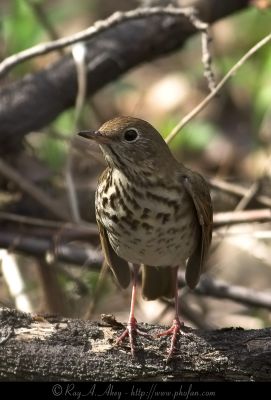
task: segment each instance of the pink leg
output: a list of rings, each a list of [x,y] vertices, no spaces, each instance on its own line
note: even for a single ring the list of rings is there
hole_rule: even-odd
[[[178,339],[179,334],[184,334],[182,328],[184,324],[180,321],[179,316],[179,311],[178,290],[178,281],[177,277],[178,271],[178,267],[175,267],[176,280],[175,299],[175,317],[173,321],[172,325],[169,329],[158,334],[157,333],[157,337],[172,335],[171,343],[167,359],[167,363],[173,357],[176,347],[177,337]]]
[[[135,319],[134,312],[136,296],[136,286],[139,267],[138,265],[133,265],[133,283],[131,300],[130,313],[129,319],[127,325],[127,327],[123,333],[117,338],[116,343],[117,344],[123,342],[126,337],[129,337],[130,344],[131,348],[131,352],[133,357],[135,356],[136,346],[136,341],[135,337],[136,335],[149,336],[147,333],[142,331],[138,329],[137,324],[137,320]]]

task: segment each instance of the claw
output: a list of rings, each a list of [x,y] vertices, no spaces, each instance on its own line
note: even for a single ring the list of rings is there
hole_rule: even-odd
[[[137,349],[136,340],[136,335],[140,335],[142,336],[149,337],[151,336],[147,333],[143,331],[138,328],[136,319],[131,317],[127,324],[127,327],[123,333],[118,337],[116,341],[116,345],[118,345],[125,340],[126,337],[130,337],[129,338],[131,349],[131,353],[134,358]]]
[[[157,334],[156,337],[159,337],[171,335],[172,336],[171,341],[171,343],[167,358],[167,363],[172,359],[174,355],[176,350],[176,346],[177,340],[180,334],[185,335],[185,333],[182,328],[183,328],[184,324],[179,321],[181,320],[177,319],[174,319],[173,322],[172,327],[167,330]]]

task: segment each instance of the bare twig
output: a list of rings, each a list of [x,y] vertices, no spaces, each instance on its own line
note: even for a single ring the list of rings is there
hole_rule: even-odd
[[[34,199],[40,204],[47,209],[54,215],[62,220],[66,220],[69,221],[70,217],[59,203],[53,200],[43,191],[34,185],[20,174],[3,160],[0,157],[0,174],[9,180],[15,183],[21,190],[25,192]]]
[[[226,283],[227,282],[217,279],[213,279],[208,276],[202,276],[200,281],[198,285],[195,290],[195,293],[202,295],[214,297],[220,299],[227,299],[250,306],[256,307],[260,307],[265,308],[271,310],[271,293],[269,292],[258,291],[253,289],[235,285]],[[185,285],[185,277],[183,272],[179,277],[179,281],[182,286]]]
[[[183,127],[189,123],[199,112],[203,110],[206,106],[217,94],[225,84],[238,70],[245,62],[261,48],[268,43],[271,39],[271,33],[266,36],[249,50],[228,72],[224,77],[217,85],[213,91],[189,113],[177,124],[166,138],[166,143],[170,143]]]
[[[19,224],[23,224],[43,227],[51,229],[64,231],[68,230],[77,231],[80,233],[91,235],[98,235],[97,225],[89,223],[84,223],[76,224],[68,222],[63,222],[48,220],[26,216],[10,213],[0,211],[0,220],[3,220],[15,222]]]
[[[78,123],[82,112],[86,97],[87,89],[87,77],[86,54],[86,47],[84,42],[75,44],[72,48],[72,54],[76,68],[77,74],[77,93],[75,105],[74,129],[75,132],[78,128]]]
[[[35,46],[8,57],[0,63],[0,77],[3,75],[16,65],[25,61],[31,58],[43,55],[53,51],[58,50],[78,42],[87,40],[112,27],[125,21],[143,18],[156,15],[182,16],[188,19],[195,10],[192,8],[184,8],[180,9],[170,6],[167,7],[140,8],[126,12],[122,12],[118,11],[113,14],[107,19],[96,22],[90,27],[73,35],[53,41],[41,44]]]
[[[245,209],[250,202],[251,202],[253,198],[255,198],[260,188],[260,178],[258,181],[254,182],[246,192],[243,197],[239,202],[235,208],[236,211]],[[262,176],[268,173],[268,168],[269,170],[270,166],[271,157],[269,156],[266,161],[265,163],[265,167],[264,167],[262,172]]]
[[[255,218],[255,214],[255,213],[251,215],[251,213],[247,214],[246,212],[242,214],[242,211],[246,208],[249,203],[256,195],[259,188],[259,183],[256,182],[251,185],[245,192],[241,199],[238,203],[234,209],[233,215],[230,217],[230,221],[236,221],[236,216],[239,217],[241,212],[241,218],[245,216],[245,217],[249,217],[241,222],[245,223],[248,223],[247,219],[252,216]],[[222,231],[219,232],[220,238],[220,242],[216,244],[213,248],[213,250],[217,251],[218,247],[220,247],[223,241],[227,235],[230,225],[235,222],[230,222],[225,224],[226,228]],[[266,214],[268,218],[270,217],[269,210],[268,210]],[[258,215],[257,211],[256,215]],[[251,219],[250,222],[252,222]],[[262,213],[261,216],[262,218]]]
[[[193,36],[196,32],[187,17],[168,15],[164,14],[140,19],[126,21],[94,37],[87,45],[87,63],[88,79],[87,92],[88,96],[92,95],[109,83],[115,80],[122,74],[144,62],[149,62],[176,50],[183,48],[188,39]],[[0,121],[1,129],[0,133],[1,151],[4,152],[10,142],[15,143],[31,131],[37,131],[56,118],[60,113],[74,105],[76,94],[76,77],[74,65],[71,56],[67,55],[60,60],[49,65],[45,68],[28,75],[14,82],[9,83],[0,88],[1,103],[0,112]],[[249,6],[249,0],[230,0],[226,2],[206,1],[206,18],[207,22],[213,22],[232,14]],[[44,82],[50,82],[50,85],[44,85]]]
[[[55,263],[51,264],[47,262],[45,258],[39,257],[36,261],[36,268],[38,273],[39,279],[39,286],[41,287],[43,296],[43,308],[46,312],[54,314],[63,315],[69,314],[70,310],[70,304],[68,300],[67,293],[57,278],[58,270]]]
[[[192,13],[189,19],[198,30],[201,31],[202,56],[202,61],[204,68],[204,76],[206,77],[209,89],[212,92],[215,88],[216,84],[215,83],[214,74],[212,70],[212,59],[209,46],[211,39],[208,29],[208,26],[196,17],[195,13]]]
[[[234,183],[230,183],[217,178],[211,178],[212,179],[209,179],[210,186],[223,191],[224,191],[228,193],[233,194],[239,197],[242,197],[246,195],[247,191],[248,190],[240,185]],[[271,207],[271,198],[268,197],[263,195],[257,195],[255,198],[257,202],[267,207]]]
[[[77,194],[75,188],[72,172],[72,149],[71,145],[69,145],[69,149],[67,159],[65,171],[65,175],[68,195],[69,203],[71,211],[71,215],[73,222],[78,223],[82,222],[81,221],[81,220],[78,202],[77,198]]]
[[[199,294],[224,299],[228,299],[251,306],[271,309],[271,294],[267,292],[258,291],[251,289],[229,284],[220,280],[213,279],[206,276],[202,276],[201,280],[194,292]],[[0,232],[0,247],[7,248],[13,247],[13,251],[22,252],[29,255],[46,257],[46,255],[52,253],[52,241],[25,236],[21,237],[16,233]],[[93,269],[100,270],[103,260],[101,252],[90,247],[86,248],[73,245],[64,245],[60,244],[57,249],[57,252],[53,254],[53,259],[72,264],[81,266],[85,263]],[[185,281],[184,273],[180,273],[179,278],[180,285],[185,286]]]
[[[91,319],[95,310],[99,299],[101,294],[101,291],[103,287],[105,277],[108,270],[108,266],[104,259],[102,265],[101,270],[99,274],[98,280],[95,287],[94,293],[92,297],[91,301],[86,313],[85,314],[84,319]]]
[[[99,269],[103,260],[101,252],[89,246],[86,248],[78,245],[68,244],[70,245],[59,244],[55,249],[53,242],[47,239],[42,239],[35,237],[25,235],[21,235],[16,232],[0,232],[0,247],[14,251],[34,256],[45,257],[50,262],[56,260],[80,266],[85,265],[95,269]]]
[[[242,223],[263,222],[267,221],[271,221],[271,210],[269,209],[258,209],[260,210],[255,210],[237,211],[227,212],[215,213],[214,216],[214,226],[217,227],[223,225],[229,225]]]
[[[250,202],[256,195],[259,189],[259,182],[254,182],[249,189],[248,189],[235,208],[235,211],[240,211],[245,209]]]
[[[221,235],[224,239],[224,237],[230,238],[231,237],[248,237],[251,239],[266,240],[270,240],[271,238],[271,230],[263,230],[243,231],[235,231],[223,230],[225,231],[214,232],[213,238],[219,238],[220,243],[221,241]],[[252,249],[251,249],[250,253],[253,253],[253,256],[264,262],[269,263],[270,263],[270,256],[268,251],[268,257],[262,257],[258,256],[254,253]]]
[[[76,132],[78,129],[78,124],[83,108],[86,96],[87,79],[86,62],[85,58],[86,54],[86,49],[84,43],[78,43],[73,46],[72,51],[73,58],[75,63],[77,75],[77,86],[78,86],[75,106],[74,127],[73,131]],[[67,187],[68,197],[73,218],[73,221],[79,223],[81,220],[79,205],[73,177],[73,160],[72,156],[73,146],[72,147],[73,140],[70,140],[69,145],[67,158],[65,170],[65,174]]]

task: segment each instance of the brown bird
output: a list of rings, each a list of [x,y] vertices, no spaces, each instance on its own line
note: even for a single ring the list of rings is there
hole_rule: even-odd
[[[99,179],[95,200],[96,216],[102,247],[106,261],[121,287],[126,288],[130,282],[129,262],[133,264],[133,284],[130,315],[126,329],[116,342],[119,343],[129,336],[132,355],[135,351],[135,334],[145,334],[138,329],[134,313],[137,277],[139,265],[142,265],[142,296],[148,300],[154,300],[160,297],[175,298],[175,316],[172,327],[157,336],[172,335],[169,358],[173,355],[177,338],[182,328],[178,312],[178,293],[177,272],[179,266],[186,267],[186,283],[192,290],[198,283],[211,241],[212,233],[212,206],[208,186],[202,176],[190,170],[176,161],[162,137],[148,122],[133,117],[118,117],[104,123],[98,131],[87,131],[79,132],[80,136],[96,141],[100,146],[108,166]]]

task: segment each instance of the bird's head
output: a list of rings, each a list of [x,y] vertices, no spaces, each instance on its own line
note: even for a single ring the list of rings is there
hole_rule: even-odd
[[[82,137],[93,140],[99,144],[104,154],[106,160],[110,166],[121,169],[136,170],[143,170],[151,172],[167,168],[172,163],[176,163],[167,145],[161,136],[154,127],[147,122],[137,118],[121,116],[110,120],[105,123],[96,131],[82,131],[78,133]]]

